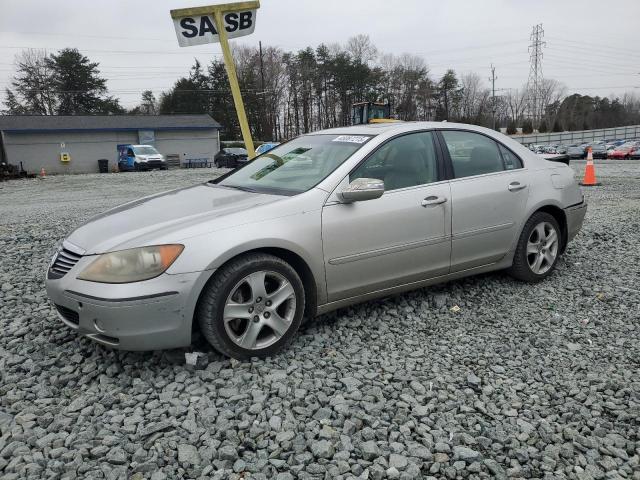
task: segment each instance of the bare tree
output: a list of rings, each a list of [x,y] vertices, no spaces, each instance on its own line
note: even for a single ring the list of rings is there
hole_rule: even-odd
[[[483,85],[480,76],[476,73],[470,72],[460,76],[461,96],[459,106],[460,111],[458,116],[467,121],[478,121],[481,116],[485,114],[486,103],[489,96],[489,90]]]
[[[12,89],[6,89],[7,99],[5,103],[7,107],[7,113],[20,114],[52,115],[56,113],[57,102],[52,68],[51,63],[47,61],[47,54],[45,50],[29,49],[23,51],[15,57],[15,64],[16,72],[11,83]]]
[[[521,89],[509,89],[503,97],[504,102],[509,116],[513,121],[518,122],[522,117],[527,106],[528,93],[525,87]]]
[[[563,99],[567,96],[567,90],[565,85],[558,81],[553,79],[543,79],[539,87],[539,92],[541,100],[541,105],[543,105],[545,110],[543,113],[546,120],[546,125],[551,126],[555,123],[558,107]]]
[[[368,35],[359,34],[348,39],[345,50],[351,55],[353,59],[362,63],[369,63],[375,60],[378,55],[378,49],[371,41]]]

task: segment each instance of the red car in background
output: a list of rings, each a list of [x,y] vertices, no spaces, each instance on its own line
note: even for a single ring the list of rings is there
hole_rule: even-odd
[[[640,142],[630,142],[621,145],[608,153],[608,158],[613,159],[629,159],[635,150],[640,149]]]

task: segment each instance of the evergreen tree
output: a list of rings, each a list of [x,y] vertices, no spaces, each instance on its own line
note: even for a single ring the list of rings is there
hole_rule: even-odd
[[[557,118],[554,122],[552,129],[552,132],[563,132],[564,130],[561,124]]]
[[[67,48],[49,56],[45,59],[45,63],[52,72],[52,86],[57,99],[56,114],[63,115],[109,113],[120,113],[124,110],[120,106],[118,100],[107,95],[106,80],[100,76],[97,62],[92,62],[76,49]]]
[[[546,120],[542,119],[538,127],[538,132],[541,133],[546,133],[548,129],[547,128]]]
[[[459,89],[458,80],[454,71],[450,69],[443,75],[438,85],[439,89],[439,117],[443,120],[449,120],[453,109],[455,108],[459,94]]]

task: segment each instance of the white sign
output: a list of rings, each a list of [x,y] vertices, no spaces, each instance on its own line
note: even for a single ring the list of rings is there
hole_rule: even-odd
[[[173,19],[177,37],[181,47],[220,42],[216,27],[213,15],[196,15]],[[231,39],[251,34],[255,30],[256,10],[246,10],[235,12],[226,12],[222,14],[228,39]]]
[[[345,142],[361,144],[366,142],[370,137],[368,136],[362,136],[346,135],[342,135],[333,139],[332,141],[337,142]]]

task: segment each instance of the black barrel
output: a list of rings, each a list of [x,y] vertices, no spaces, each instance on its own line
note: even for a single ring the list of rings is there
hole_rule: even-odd
[[[108,173],[108,163],[109,163],[108,159],[99,159],[98,161],[99,173]]]

